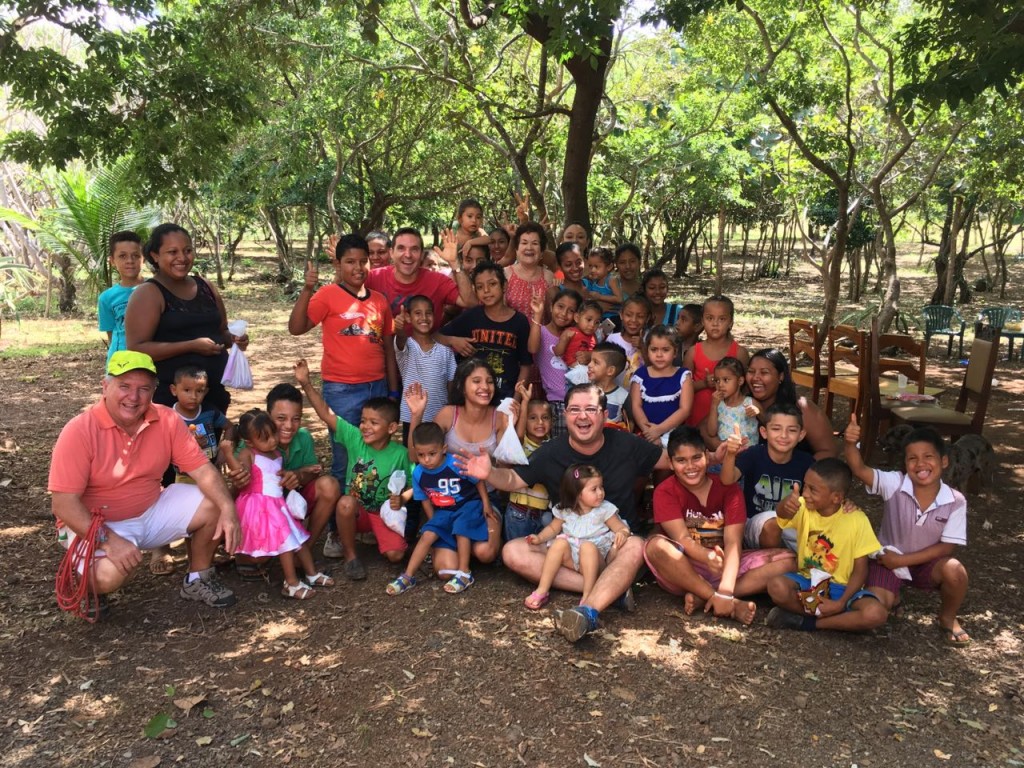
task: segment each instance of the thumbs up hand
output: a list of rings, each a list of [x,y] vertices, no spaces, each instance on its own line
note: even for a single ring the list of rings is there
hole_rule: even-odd
[[[855,413],[851,414],[849,423],[844,432],[844,438],[845,442],[852,445],[856,445],[861,440],[861,429],[858,423],[857,417]]]
[[[741,433],[739,425],[735,423],[733,432],[728,438],[725,443],[727,455],[737,455],[743,448],[744,439]]]
[[[776,511],[778,517],[786,519],[790,519],[794,517],[800,508],[801,498],[800,494],[801,486],[800,482],[794,482],[791,493],[785,497],[779,505]]]

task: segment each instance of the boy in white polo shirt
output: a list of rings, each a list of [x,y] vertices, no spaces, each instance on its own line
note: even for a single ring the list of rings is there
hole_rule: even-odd
[[[970,644],[971,638],[959,624],[958,613],[966,594],[968,579],[966,568],[953,556],[957,547],[966,545],[966,501],[962,494],[942,482],[942,472],[949,465],[945,441],[931,428],[916,428],[904,441],[905,472],[883,472],[866,466],[857,447],[861,432],[854,415],[845,432],[845,457],[854,475],[866,485],[870,494],[881,496],[885,503],[879,538],[886,551],[870,563],[866,585],[890,611],[899,608],[900,587],[907,581],[915,588],[940,591],[938,626],[947,645],[961,647]],[[901,568],[907,569],[910,579],[901,579],[894,571]]]

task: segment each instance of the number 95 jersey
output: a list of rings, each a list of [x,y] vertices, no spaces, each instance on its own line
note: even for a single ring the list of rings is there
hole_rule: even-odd
[[[436,469],[431,470],[417,464],[413,471],[414,500],[428,501],[437,509],[456,511],[468,503],[480,499],[476,481],[458,470],[451,455],[447,453],[444,463]]]

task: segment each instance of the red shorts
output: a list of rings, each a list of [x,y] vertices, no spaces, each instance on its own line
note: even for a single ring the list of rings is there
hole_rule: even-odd
[[[305,499],[310,510],[315,504],[317,496],[316,490],[317,478],[315,478],[303,486],[298,489],[303,498]]]
[[[379,552],[384,553],[390,551],[405,551],[408,547],[408,543],[404,537],[387,527],[379,514],[369,512],[359,505],[356,520],[356,530],[360,533],[372,533],[377,541]]]
[[[771,562],[779,555],[779,549],[758,549],[754,550],[742,550],[737,577]],[[647,556],[645,547],[645,560],[648,567],[662,589],[671,594],[679,596],[684,596],[685,592],[663,578],[658,572]],[[718,588],[720,581],[720,576],[712,573],[705,565],[688,558],[689,563],[695,572],[714,588]],[[682,553],[682,547],[679,543],[664,535],[659,535],[651,538],[661,538],[667,541]]]
[[[928,562],[908,567],[912,578],[909,582],[901,579],[891,570],[873,560],[869,560],[869,569],[864,588],[868,590],[877,587],[898,595],[902,586],[911,586],[918,589],[929,591],[933,591],[937,588],[932,579],[931,574],[936,564],[941,558],[936,558]]]

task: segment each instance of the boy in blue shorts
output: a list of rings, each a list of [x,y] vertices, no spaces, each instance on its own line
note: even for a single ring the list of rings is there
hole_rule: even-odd
[[[403,594],[417,584],[414,574],[434,546],[457,550],[458,569],[444,586],[445,593],[457,594],[472,586],[474,581],[470,568],[472,542],[488,540],[487,517],[494,517],[484,482],[475,480],[457,469],[452,456],[445,452],[445,434],[441,427],[431,421],[417,426],[412,435],[412,445],[418,462],[413,472],[414,499],[421,501],[427,520],[422,526],[419,540],[404,571],[386,587],[389,595]]]
[[[864,631],[884,625],[888,612],[875,595],[864,589],[868,573],[868,557],[882,549],[864,512],[845,503],[852,481],[852,472],[846,464],[834,457],[818,460],[807,472],[802,490],[798,482],[777,509],[779,526],[797,530],[797,572],[773,577],[768,583],[768,592],[775,605],[765,620],[768,626],[778,629]],[[821,576],[824,580],[811,582],[813,576]]]
[[[968,574],[962,563],[953,556],[957,548],[967,544],[966,501],[962,494],[942,482],[942,474],[949,461],[944,440],[931,428],[916,428],[904,440],[904,472],[883,472],[864,465],[858,446],[861,429],[853,417],[845,432],[845,454],[854,475],[866,485],[869,493],[884,498],[884,509],[879,538],[886,551],[870,563],[866,584],[888,610],[899,610],[901,587],[906,583],[917,589],[940,591],[940,603],[937,620],[945,644],[955,647],[970,645],[971,638],[958,622],[958,613],[967,592]],[[902,579],[896,572],[905,568]]]

